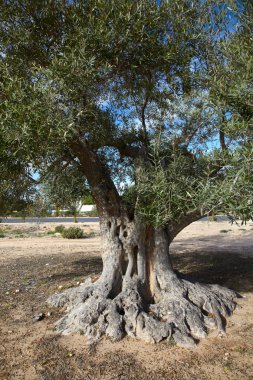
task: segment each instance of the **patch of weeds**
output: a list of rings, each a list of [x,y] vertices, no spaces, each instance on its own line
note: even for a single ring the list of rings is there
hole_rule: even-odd
[[[218,232],[223,233],[227,233],[233,230],[230,229],[228,230],[225,229],[223,229]]]
[[[47,235],[54,235],[55,231],[47,231]]]
[[[239,231],[244,231],[245,233],[246,229],[244,228],[240,228]]]
[[[5,235],[3,230],[0,230],[0,238],[4,238],[5,236]]]
[[[84,237],[84,234],[82,229],[78,227],[68,227],[70,228],[65,228],[62,233],[62,235],[64,238],[71,239],[79,239]]]
[[[57,233],[61,233],[62,234],[65,229],[65,226],[63,225],[58,225],[57,227],[56,225],[54,232]]]

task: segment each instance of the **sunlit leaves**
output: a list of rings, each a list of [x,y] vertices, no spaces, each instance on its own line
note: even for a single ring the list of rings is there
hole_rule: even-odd
[[[0,135],[4,136],[3,144],[8,156],[43,173],[47,173],[60,162],[73,162],[78,166],[80,162],[71,148],[74,139],[84,139],[108,169],[118,187],[137,182],[131,197],[133,203],[137,200],[143,216],[157,225],[166,223],[170,219],[176,219],[196,208],[205,212],[219,208],[228,211],[224,205],[228,205],[233,212],[239,211],[234,194],[237,190],[241,194],[243,181],[250,187],[247,162],[251,153],[245,153],[246,160],[241,160],[242,150],[252,137],[252,11],[251,2],[243,6],[232,0],[218,2],[213,0],[166,0],[158,2],[154,0],[113,0],[63,1],[58,0],[52,2],[6,1],[1,4],[0,44],[1,106]],[[135,174],[136,156],[126,155],[126,148],[140,148],[140,152],[147,150],[140,177]],[[225,177],[213,175],[213,168],[232,166]],[[219,150],[219,131],[225,134],[225,153]],[[234,187],[234,193],[229,190],[238,169],[241,173]],[[156,141],[158,154],[153,157],[149,150]],[[79,187],[74,179],[80,176],[72,172],[74,186]],[[243,164],[242,172],[234,158]],[[216,149],[219,153],[210,153]]]
[[[162,226],[169,222],[182,219],[189,213],[196,211],[203,215],[211,213],[217,214],[221,213],[240,218],[244,221],[251,219],[253,210],[253,146],[251,142],[244,147],[235,149],[233,152],[223,154],[217,150],[213,154],[196,157],[191,159],[185,156],[183,151],[177,150],[168,150],[167,155],[159,156],[155,155],[151,152],[153,159],[153,164],[140,172],[140,177],[136,189],[138,196],[137,211],[144,221],[149,222],[156,226]],[[222,163],[221,169],[215,170]]]

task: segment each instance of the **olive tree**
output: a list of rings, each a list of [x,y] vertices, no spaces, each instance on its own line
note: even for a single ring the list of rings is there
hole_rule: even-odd
[[[36,189],[35,182],[32,177],[31,168],[21,160],[13,158],[12,153],[8,149],[4,135],[0,133],[0,204],[0,216],[7,216],[15,212],[21,213],[24,218],[28,211],[29,207],[31,206]]]
[[[59,212],[59,208],[66,208],[72,213],[74,217],[74,221],[77,222],[77,216],[82,203],[82,198],[88,193],[88,189],[87,182],[82,174],[79,170],[78,165],[74,162],[68,161],[64,162],[60,162],[52,168],[43,176],[40,186],[44,197],[47,202],[51,208],[55,206],[56,212],[56,217]]]
[[[57,323],[57,330],[65,334],[82,330],[90,339],[99,339],[103,334],[117,341],[125,335],[156,343],[171,336],[180,346],[193,347],[198,339],[205,337],[209,329],[216,327],[221,334],[224,330],[224,318],[234,310],[236,293],[217,285],[207,285],[185,279],[173,270],[169,252],[170,244],[181,230],[212,210],[236,213],[246,217],[250,212],[250,203],[246,201],[247,196],[241,191],[241,203],[234,195],[235,189],[242,191],[245,175],[250,187],[251,159],[248,122],[235,102],[231,103],[222,94],[221,78],[229,64],[225,51],[232,51],[233,42],[244,22],[241,16],[247,10],[234,2],[217,2],[209,0],[174,1],[137,0],[38,1],[2,1],[0,35],[2,90],[2,108],[1,129],[8,139],[8,148],[15,157],[21,157],[43,175],[53,170],[59,162],[71,162],[77,166],[80,174],[88,183],[99,214],[102,243],[103,272],[95,284],[88,280],[81,286],[50,297],[49,302],[56,307],[67,306],[67,314]],[[232,123],[235,112],[239,122],[246,119],[243,133]],[[243,174],[238,176],[238,162],[242,162]],[[233,83],[241,81],[235,71]],[[232,13],[232,25],[228,20]],[[250,70],[245,61],[245,70]]]

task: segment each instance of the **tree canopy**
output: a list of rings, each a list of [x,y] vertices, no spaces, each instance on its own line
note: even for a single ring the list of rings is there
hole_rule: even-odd
[[[141,213],[152,215],[160,224],[196,208],[206,212],[213,208],[228,212],[238,211],[235,204],[229,209],[227,200],[217,202],[231,184],[220,189],[221,176],[215,176],[224,165],[228,171],[238,171],[231,162],[236,150],[236,158],[242,152],[250,161],[252,128],[252,6],[249,1],[242,5],[234,1],[217,3],[213,1],[143,1],[94,1],[43,1],[37,2],[2,1],[0,38],[1,54],[1,94],[2,102],[1,133],[4,137],[5,155],[7,150],[17,162],[22,162],[30,172],[35,169],[43,173],[54,170],[61,161],[78,165],[78,140],[83,139],[107,169],[115,183],[124,188],[137,183],[137,178],[145,178],[155,184],[153,191],[142,180],[136,188],[140,197]],[[136,174],[137,157],[149,156],[157,164],[143,167],[145,176]],[[218,193],[217,198],[206,201],[208,192],[213,194],[214,186]],[[240,204],[238,209],[249,215],[249,210]],[[156,201],[151,207],[146,202],[154,197]],[[231,175],[222,177],[227,182]],[[238,189],[234,188],[230,193],[236,193]],[[85,170],[80,171],[87,177]],[[237,162],[244,163],[243,158]]]
[[[35,1],[4,0],[0,7],[0,53],[1,103],[0,136],[3,136],[0,153],[6,169],[13,173],[12,163],[18,164],[18,174],[27,178],[36,170],[44,178],[57,177],[59,171],[63,171],[78,190],[80,183],[87,181],[99,213],[102,243],[103,271],[96,283],[89,280],[79,288],[69,289],[63,293],[52,296],[49,301],[54,307],[68,305],[68,314],[58,322],[57,330],[66,333],[82,331],[93,340],[105,334],[115,340],[121,339],[125,334],[154,343],[171,336],[177,343],[192,348],[198,339],[205,337],[210,328],[217,328],[221,334],[224,330],[224,318],[234,310],[236,293],[215,285],[202,285],[195,281],[187,280],[175,272],[169,257],[169,246],[177,234],[185,227],[209,212],[222,212],[248,219],[252,214],[253,167],[252,116],[252,29],[253,1],[175,0],[77,0]]]

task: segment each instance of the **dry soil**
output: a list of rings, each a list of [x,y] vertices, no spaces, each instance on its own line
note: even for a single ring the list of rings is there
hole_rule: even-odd
[[[199,343],[196,349],[188,350],[166,343],[153,345],[126,338],[115,344],[104,338],[96,347],[87,347],[85,337],[79,334],[68,336],[59,336],[54,331],[54,322],[62,316],[63,311],[49,308],[45,301],[50,294],[78,284],[86,277],[90,276],[96,279],[102,268],[100,253],[100,238],[97,224],[78,224],[84,231],[87,237],[79,240],[67,240],[58,235],[51,234],[57,224],[22,224],[10,225],[2,223],[0,229],[5,236],[0,239],[0,380],[66,380],[127,380],[131,379],[160,380],[248,380],[253,378],[253,223],[243,226],[230,225],[226,222],[207,222],[201,221],[192,224],[179,235],[173,244],[171,251],[174,267],[186,275],[203,282],[216,283],[232,288],[241,294],[243,298],[238,299],[238,306],[234,314],[227,320],[227,335],[221,339],[213,334]],[[44,312],[45,318],[35,323],[33,317]]]

